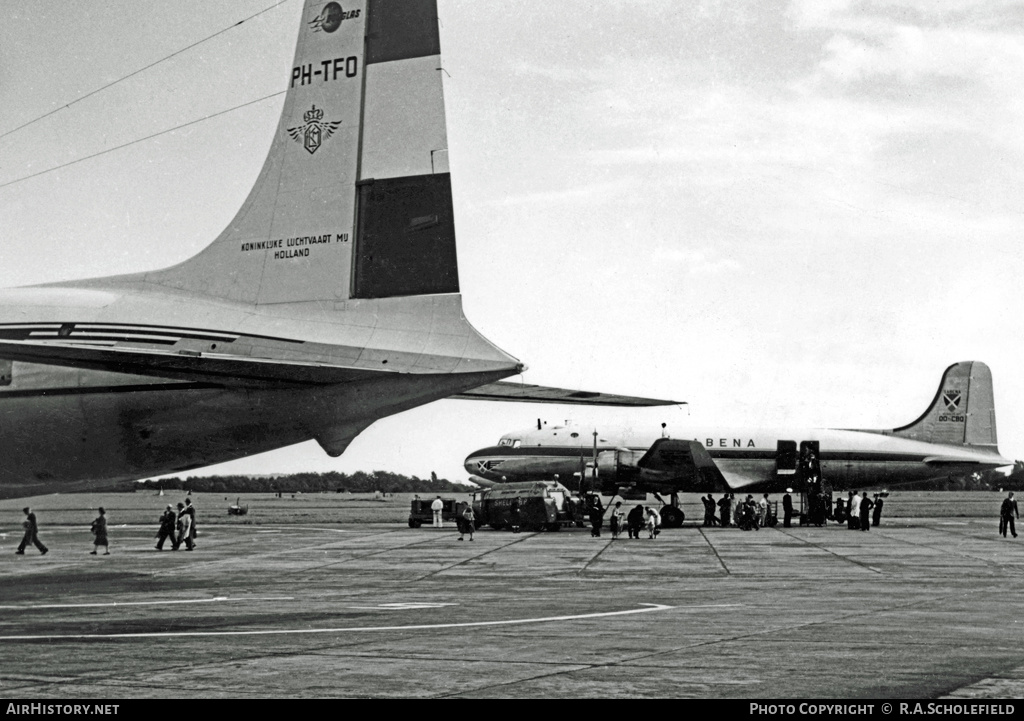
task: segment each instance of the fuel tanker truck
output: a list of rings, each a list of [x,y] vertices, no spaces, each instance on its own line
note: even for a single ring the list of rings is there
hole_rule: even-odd
[[[579,498],[573,497],[568,489],[556,481],[531,481],[496,484],[473,494],[473,506],[478,528],[486,524],[497,530],[519,528],[530,531],[558,531],[564,526],[583,525],[585,511]]]

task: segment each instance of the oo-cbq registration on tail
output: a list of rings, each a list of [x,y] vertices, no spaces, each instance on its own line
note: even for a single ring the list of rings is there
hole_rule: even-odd
[[[200,254],[176,266],[159,271],[0,290],[0,495],[20,495],[186,470],[314,439],[331,455],[340,455],[355,436],[377,419],[445,397],[647,405],[658,401],[498,382],[523,370],[521,363],[483,338],[467,321],[461,309],[435,0],[366,0],[344,3],[306,0],[281,118],[268,157],[248,198],[226,229]]]

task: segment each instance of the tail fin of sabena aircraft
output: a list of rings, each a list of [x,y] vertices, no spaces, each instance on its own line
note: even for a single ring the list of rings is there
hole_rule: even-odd
[[[436,0],[352,0],[342,3],[306,0],[281,119],[264,165],[249,196],[231,223],[209,247],[184,263],[146,276],[148,282],[243,303],[343,302],[347,300],[458,293],[459,288],[445,122]]]
[[[981,362],[967,361],[952,365],[944,372],[936,396],[926,412],[911,424],[893,430],[892,434],[901,437],[933,443],[990,447],[996,448],[997,439],[992,376],[988,366]]]

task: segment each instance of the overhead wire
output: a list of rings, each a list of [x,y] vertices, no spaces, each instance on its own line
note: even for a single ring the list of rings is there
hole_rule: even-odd
[[[2,188],[70,166],[127,147],[174,131],[233,111],[285,93],[285,89],[242,104],[175,126],[171,128],[106,149],[53,167],[0,184],[0,188]]]
[[[168,60],[231,30],[256,17],[265,13],[291,0],[282,0],[264,9],[192,44],[128,74],[88,93],[72,101],[52,110],[0,135],[1,139],[31,125],[109,88]]]

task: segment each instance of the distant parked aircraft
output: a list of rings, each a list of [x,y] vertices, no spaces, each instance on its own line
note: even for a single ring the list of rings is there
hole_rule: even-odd
[[[945,370],[937,392],[926,412],[910,424],[890,430],[862,430],[783,428],[715,428],[673,429],[673,439],[653,430],[647,432],[626,428],[595,428],[585,425],[548,426],[539,422],[536,427],[503,435],[497,445],[477,450],[465,459],[465,469],[484,484],[558,478],[565,481],[581,471],[588,478],[596,471],[596,485],[605,493],[635,494],[733,490],[745,493],[777,491],[800,486],[808,477],[836,489],[898,486],[903,483],[937,480],[1013,464],[998,452],[991,371],[983,362],[960,362]]]

